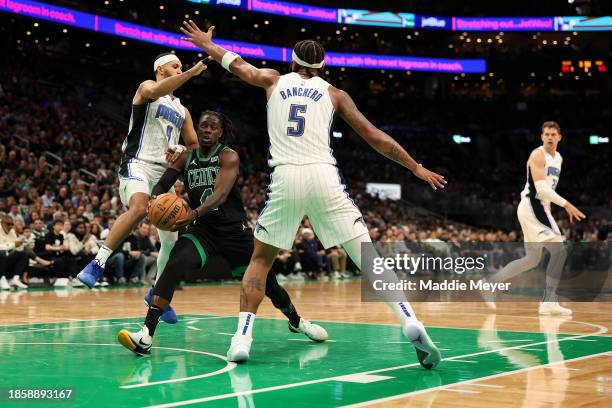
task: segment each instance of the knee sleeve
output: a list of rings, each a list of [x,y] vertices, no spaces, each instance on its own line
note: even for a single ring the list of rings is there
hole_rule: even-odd
[[[176,286],[187,272],[196,271],[201,267],[201,258],[195,246],[190,240],[184,238],[178,240],[171,252],[164,273],[159,276],[154,288],[154,294],[171,302]]]

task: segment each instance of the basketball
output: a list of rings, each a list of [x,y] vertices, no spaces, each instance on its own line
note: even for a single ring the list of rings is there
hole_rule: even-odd
[[[151,223],[160,229],[168,231],[173,229],[177,220],[184,218],[188,213],[188,207],[180,197],[171,193],[165,193],[155,198],[148,208],[148,216]]]

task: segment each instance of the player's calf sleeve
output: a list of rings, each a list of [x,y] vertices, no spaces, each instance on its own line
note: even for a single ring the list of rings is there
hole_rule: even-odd
[[[546,271],[546,279],[545,290],[543,298],[543,301],[557,301],[557,297],[556,292],[561,279],[567,255],[567,253],[562,242],[555,242],[553,243],[549,243],[545,245],[546,249],[550,252],[550,259],[549,259]]]
[[[195,272],[201,267],[201,259],[194,245],[190,240],[184,238],[177,241],[170,254],[170,259],[166,266],[165,272],[159,275],[154,288],[153,295],[158,296],[170,302],[171,302],[176,287],[185,274],[192,271]]]
[[[541,257],[542,246],[538,244],[526,245],[526,255],[519,259],[513,261],[509,263],[497,273],[487,279],[492,282],[504,282],[526,271],[534,268],[539,264]]]
[[[274,306],[282,312],[289,320],[293,327],[299,327],[300,317],[291,301],[289,295],[284,288],[279,285],[276,276],[273,272],[269,272],[267,277],[265,294],[270,299]]]
[[[169,259],[171,251],[172,251],[178,238],[178,232],[166,231],[158,230],[160,241],[161,246],[159,252],[157,260],[157,272],[158,270],[156,281],[160,277],[163,272],[164,271]]]
[[[407,318],[416,318],[416,314],[403,294],[393,294],[393,298],[383,292],[382,295],[385,302],[391,309],[400,323],[401,323]],[[342,246],[347,254],[359,269],[363,272],[362,265],[362,243],[367,243],[373,245],[369,234],[364,234],[342,244]],[[395,283],[399,283],[397,276],[393,270],[385,270],[382,274],[376,275],[376,279],[380,279],[386,282]],[[364,273],[365,277],[370,280],[374,279],[374,277]],[[399,299],[395,299],[398,295],[402,297]]]

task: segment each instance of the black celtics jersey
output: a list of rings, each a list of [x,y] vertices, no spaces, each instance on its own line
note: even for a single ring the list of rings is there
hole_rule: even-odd
[[[229,147],[219,143],[216,148],[210,156],[204,157],[201,153],[199,148],[191,150],[185,164],[182,177],[191,207],[195,209],[205,201],[213,192],[217,176],[221,170],[220,160],[222,151]],[[239,222],[246,222],[246,216],[240,194],[236,185],[234,185],[225,202],[218,207],[199,217],[197,223],[218,225],[219,224],[227,224]]]

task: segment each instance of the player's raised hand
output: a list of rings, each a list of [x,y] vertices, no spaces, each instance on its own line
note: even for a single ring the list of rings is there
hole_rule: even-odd
[[[178,160],[182,153],[186,151],[186,147],[182,145],[177,144],[175,145],[170,145],[166,151],[166,160],[169,164],[173,164],[176,160]]]
[[[565,206],[564,207],[569,216],[570,223],[571,223],[575,220],[579,221],[586,218],[586,215],[569,202],[566,202]]]
[[[427,169],[420,164],[413,173],[414,175],[428,183],[432,189],[437,190],[437,188],[445,188],[445,185],[447,182],[443,176],[431,171]]]
[[[198,76],[207,69],[207,66],[204,61],[199,61],[192,67],[188,70],[188,71],[191,77],[195,77]]]
[[[207,31],[203,31],[191,20],[187,21],[183,21],[183,26],[179,28],[188,37],[182,37],[183,40],[191,42],[195,45],[201,48],[205,48],[212,43],[212,38],[215,26],[211,26]]]

